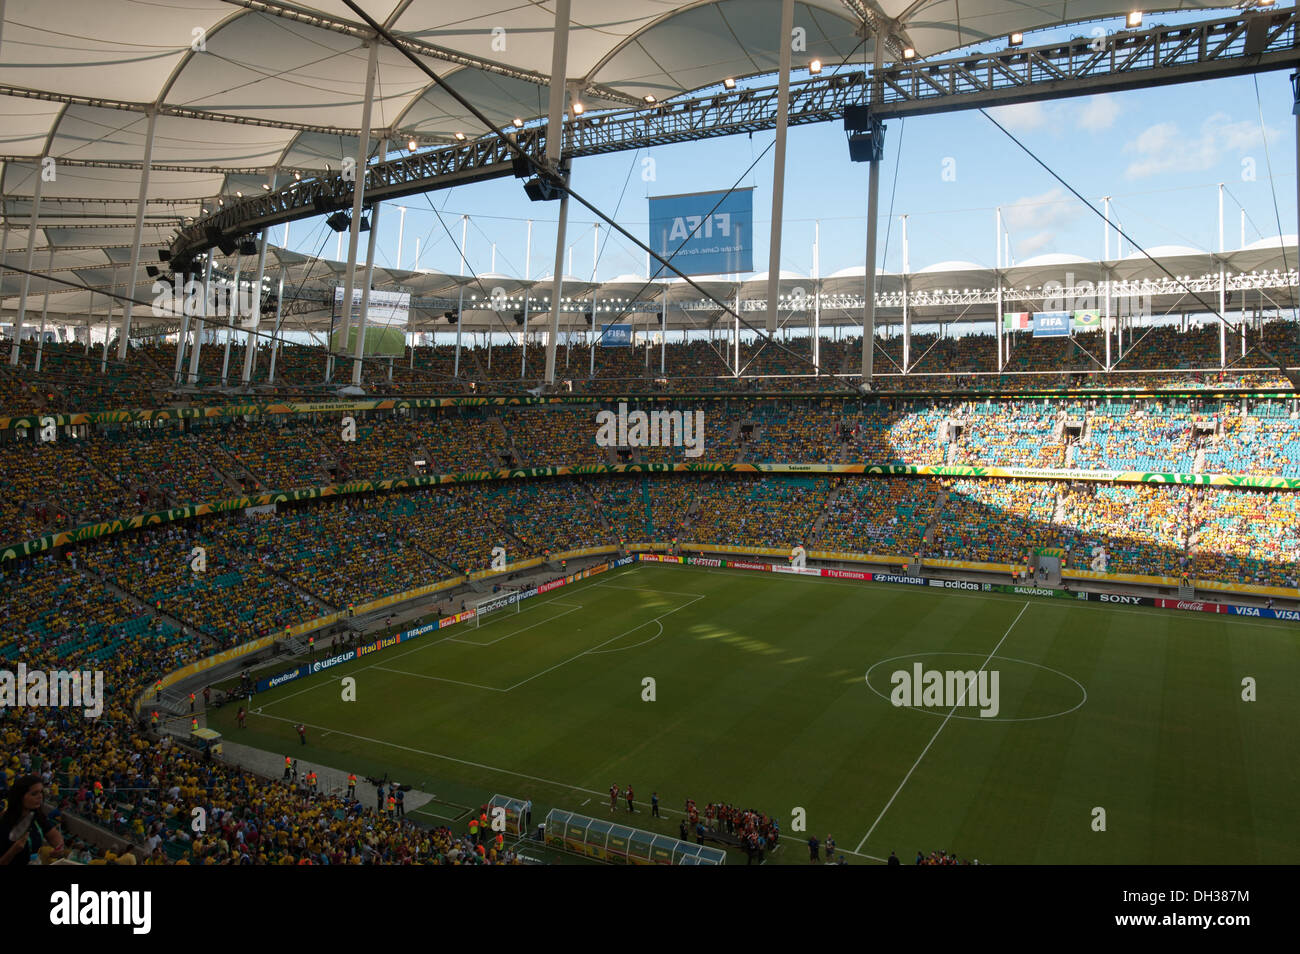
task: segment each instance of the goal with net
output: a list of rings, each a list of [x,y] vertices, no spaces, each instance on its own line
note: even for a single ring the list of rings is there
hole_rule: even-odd
[[[475,629],[483,624],[485,620],[490,621],[500,615],[505,614],[516,614],[520,612],[520,605],[522,601],[520,590],[499,593],[483,598],[474,604],[474,623]]]

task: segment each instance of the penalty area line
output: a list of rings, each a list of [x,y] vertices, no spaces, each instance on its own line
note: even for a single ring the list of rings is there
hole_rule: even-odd
[[[510,691],[584,656],[597,653],[604,646],[653,623],[659,623],[662,631],[662,621],[666,616],[688,607],[705,598],[701,595],[652,619],[641,623],[594,646],[556,664],[513,685],[506,691]]]
[[[456,640],[454,636],[448,635],[426,641],[404,651],[385,656],[384,661],[391,662],[409,655],[422,651],[449,641],[466,642],[461,640]],[[326,680],[305,687],[265,703],[254,711],[260,713],[262,709],[279,704],[304,693],[327,686],[335,684],[334,680]],[[345,675],[354,675],[377,668],[381,665],[377,662],[356,670],[348,671],[339,674],[337,678],[341,679]],[[559,597],[541,601],[533,609],[559,601]],[[454,632],[461,632],[453,627],[447,627]]]
[[[487,647],[503,640],[558,619],[584,608],[581,604],[572,604],[570,608],[553,616],[549,616],[493,639],[485,642],[480,642],[475,640],[452,637],[447,637],[445,641],[482,647]]]

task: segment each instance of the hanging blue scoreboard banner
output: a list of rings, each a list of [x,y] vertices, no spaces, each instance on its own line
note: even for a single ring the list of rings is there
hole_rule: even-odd
[[[1069,336],[1071,328],[1071,316],[1069,312],[1034,312],[1033,317],[1033,337]]]
[[[649,246],[686,275],[704,275],[752,272],[753,224],[752,188],[745,188],[727,192],[720,191],[649,198]]]
[[[603,326],[600,342],[604,347],[630,347],[632,343],[631,324],[608,324]]]

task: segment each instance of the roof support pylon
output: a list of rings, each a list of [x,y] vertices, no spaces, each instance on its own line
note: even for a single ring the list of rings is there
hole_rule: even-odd
[[[24,323],[32,269],[34,263],[35,237],[39,224],[39,220],[44,164],[40,163],[35,168],[36,181],[34,188],[33,202],[28,220],[26,252],[17,314],[14,326],[14,338],[10,360],[10,366],[17,366],[19,359],[22,327]]]
[[[364,343],[376,250],[380,209],[381,203],[377,201],[372,204],[367,254],[358,320],[357,338],[352,371],[352,383],[356,388],[361,386],[364,350]],[[386,138],[381,142],[380,153],[381,161],[387,156],[390,141]]]
[[[355,285],[357,257],[359,244],[359,231],[364,195],[370,140],[371,115],[377,69],[377,61],[379,44],[377,38],[368,41],[369,52],[365,91],[362,109],[362,120],[354,172],[353,198],[343,296],[340,312],[342,327],[343,350],[345,354],[351,320],[352,302]],[[328,348],[330,356],[326,379],[332,378],[334,345],[331,340]]]
[[[773,334],[778,328],[778,303],[786,150],[789,108],[794,0],[782,0],[777,111],[775,136],[772,207],[767,284],[766,330]]]
[[[566,95],[567,53],[570,12],[570,0],[556,0],[556,8],[548,117],[547,160],[552,169],[561,172],[564,184],[559,211],[550,308],[550,317],[546,348],[545,383],[550,386],[555,381],[555,353],[559,330],[559,311],[563,287],[564,255],[569,198],[568,194],[569,174],[561,170],[561,154],[563,142],[563,115]]]
[[[149,109],[146,136],[135,222],[132,241],[132,252],[125,291],[126,300],[123,315],[122,333],[118,348],[118,360],[123,363],[126,359],[131,322],[133,314],[136,277],[139,266],[143,221],[148,193],[151,161],[155,136],[157,109]]]

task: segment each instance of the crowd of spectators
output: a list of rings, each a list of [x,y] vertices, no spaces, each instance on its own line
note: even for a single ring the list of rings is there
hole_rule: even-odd
[[[1056,534],[1051,524],[1055,511],[1055,485],[1047,481],[959,479],[941,482],[948,496],[936,521],[933,543],[926,551],[926,555],[951,559],[1002,564],[1022,561],[1028,549],[1055,545]]]
[[[903,373],[902,339],[896,330],[876,339],[877,386],[893,392],[953,388],[988,390],[1017,387],[1287,386],[1287,382],[1253,344],[1243,351],[1236,335],[1228,338],[1229,369],[1220,369],[1218,329],[1211,323],[1180,330],[1174,325],[1136,327],[1112,340],[1112,371],[1103,370],[1105,347],[1098,332],[1082,332],[1068,338],[1036,338],[1025,331],[1006,334],[1004,367],[999,374],[992,334],[915,334],[911,340],[911,366]],[[664,347],[640,339],[633,347],[592,346],[584,335],[561,339],[557,352],[557,376],[574,394],[674,392],[726,393],[843,390],[853,385],[859,368],[861,336],[822,335],[817,369],[812,368],[809,336],[781,333],[773,344],[746,330],[741,336],[738,376],[733,336],[719,331],[707,339],[670,339]],[[0,375],[0,414],[30,413],[37,410],[80,411],[230,402],[230,389],[242,386],[244,344],[236,337],[227,353],[225,338],[220,332],[201,346],[194,389],[177,391],[172,380],[176,348],[170,344],[133,344],[124,363],[117,360],[116,341],[109,342],[105,371],[101,373],[104,347],[72,342],[45,345],[40,373],[34,372],[35,346],[23,346],[18,366]],[[408,347],[402,355],[366,359],[361,384],[374,396],[522,393],[542,378],[545,352],[542,345],[497,344],[469,335],[458,350],[453,343]],[[322,347],[288,343],[277,347],[275,381],[269,380],[271,342],[258,342],[249,382],[252,400],[327,397],[351,374],[350,360],[335,359],[331,381],[326,382],[327,353]],[[1292,366],[1300,362],[1300,346],[1291,321],[1264,322],[1261,343],[1272,355]]]
[[[1199,488],[1192,501],[1190,560],[1194,577],[1295,588],[1300,581],[1300,497],[1293,492],[1264,491],[1214,487]]]
[[[1065,565],[1074,570],[1092,570],[1096,547],[1105,550],[1105,572],[1176,577],[1186,568],[1185,550],[1188,541],[1191,495],[1185,488],[1155,484],[1102,484],[1078,482],[1063,490],[1061,497],[1061,519],[1057,522],[1060,544],[1069,552]]]
[[[1263,402],[1242,416],[1237,408],[1225,403],[1222,416],[1223,436],[1206,444],[1203,471],[1211,473],[1249,474],[1255,476],[1300,476],[1300,420],[1292,419],[1288,408],[1283,403]]]
[[[1198,444],[1197,414],[1190,411],[1184,403],[1145,402],[1139,406],[1118,402],[1101,405],[1092,417],[1086,438],[1079,443],[1074,458],[1074,466],[1079,469],[1132,470],[1159,472],[1192,473]]]
[[[1063,425],[1068,410],[1056,402],[1044,405],[1021,402],[980,402],[970,405],[963,419],[965,423],[958,441],[954,464],[966,465],[1043,468],[1049,469],[1062,467],[1064,463]]]
[[[283,632],[285,628],[323,615],[321,607],[269,568],[275,565],[270,555],[287,551],[289,539],[274,540],[279,528],[262,515],[144,529],[134,533],[107,538],[84,551],[84,567],[139,600],[144,605],[191,623],[224,647]]]
[[[647,535],[725,544],[912,554],[1015,564],[1033,547],[1062,547],[1069,567],[1089,570],[1096,546],[1106,548],[1109,572],[1156,573],[1295,587],[1300,555],[1300,496],[1282,490],[964,479],[635,475],[503,482],[487,497],[473,484],[310,505],[256,517],[231,516],[85,543],[61,555],[13,560],[0,569],[0,613],[8,620],[0,657],[53,668],[79,663],[108,671],[108,711],[102,720],[71,719],[57,709],[10,712],[0,717],[6,785],[29,772],[45,775],[54,803],[142,847],[150,863],[490,863],[514,860],[439,829],[421,829],[336,796],[311,794],[225,766],[137,731],[125,706],[163,670],[318,612],[301,590],[311,589],[341,606],[447,576],[469,527],[484,528],[488,544],[463,550],[460,560],[481,565],[497,532],[526,555]],[[776,833],[769,818],[713,805],[718,823],[753,848],[770,848]],[[214,824],[204,836],[192,837],[183,822],[193,804],[205,805]],[[206,549],[207,576],[200,580],[189,564],[195,545]],[[81,843],[76,857],[109,860]]]
[[[808,540],[818,517],[823,511],[830,492],[829,482],[822,478],[759,476],[739,476],[733,477],[688,477],[697,483],[697,495],[691,506],[693,516],[689,526],[680,532],[695,542],[735,543],[761,547],[786,548]]]
[[[91,664],[105,673],[105,711],[99,719],[84,719],[79,712],[58,707],[0,710],[0,797],[20,778],[34,773],[46,784],[46,816],[58,823],[68,813],[93,822],[122,841],[108,851],[80,838],[69,845],[72,860],[93,864],[133,864],[139,854],[146,864],[217,865],[248,864],[518,864],[519,856],[493,844],[474,843],[444,827],[424,828],[395,815],[365,810],[359,800],[310,791],[207,758],[167,737],[144,732],[133,721],[130,705],[157,677],[204,654],[197,638],[166,640],[151,633],[102,658],[70,644],[43,643],[24,648],[24,658],[32,668],[66,668]],[[203,808],[209,823],[205,833],[190,831],[193,809]]]
[[[945,500],[938,482],[888,479],[841,479],[834,481],[838,492],[833,495],[824,515],[824,522],[814,544],[817,550],[910,556],[920,552],[926,532]]]
[[[90,665],[106,671],[108,709],[101,720],[74,719],[58,708],[0,712],[2,784],[32,772],[44,777],[56,812],[80,814],[142,848],[150,863],[508,863],[518,859],[440,828],[425,829],[333,795],[313,794],[218,763],[138,730],[127,707],[159,674],[213,652],[338,609],[486,567],[492,546],[504,545],[512,561],[578,547],[649,540],[906,555],[1016,564],[1035,547],[1061,547],[1070,569],[1092,569],[1097,549],[1106,550],[1106,572],[1173,575],[1296,588],[1300,560],[1300,494],[1279,490],[1018,480],[693,474],[515,480],[324,500],[262,514],[229,514],[115,535],[0,565],[0,658],[46,668]],[[0,441],[0,468],[8,477],[0,509],[0,532],[7,541],[189,501],[415,473],[451,473],[499,466],[607,463],[593,417],[606,403],[570,407],[471,409],[409,415],[358,415],[356,442],[342,440],[338,415],[83,428],[50,444],[13,432]],[[1287,402],[946,400],[921,395],[891,401],[719,400],[704,405],[708,430],[703,461],[947,463],[951,422],[956,465],[1061,467],[1070,449],[1074,468],[1128,469],[1300,476],[1300,429]],[[1028,372],[1048,364],[1077,370],[1076,383],[1112,386],[1276,386],[1282,379],[1247,359],[1243,370],[1217,371],[1217,331],[1161,329],[1133,340],[1120,366],[1199,369],[1197,378],[1095,373],[1087,344],[1015,338],[1005,376],[990,376],[992,344],[975,336],[913,340],[915,370],[943,377],[884,375],[885,388],[994,387],[1043,383]],[[169,390],[172,348],[134,347],[125,366],[112,359],[101,377],[99,349],[47,344],[38,376],[25,346],[19,368],[0,371],[0,412],[63,411],[227,401],[215,394],[180,398]],[[365,382],[379,393],[471,393],[475,380],[518,381],[519,348],[471,348],[466,343],[455,379],[453,348],[417,348],[408,360],[367,363]],[[567,372],[589,393],[610,379],[659,388],[658,352],[596,348],[596,383],[588,379],[592,351],[581,345],[563,349]],[[719,341],[667,345],[667,377],[713,393],[750,390],[756,383],[727,374]],[[285,345],[277,357],[278,394],[317,386],[324,362],[321,349]],[[773,847],[780,831],[768,816],[713,804],[716,823],[754,846]],[[745,344],[748,373],[798,375],[802,361],[785,351]],[[823,341],[823,370],[854,371],[860,340]],[[199,367],[205,383],[219,381],[224,348],[205,345]],[[193,838],[184,822],[194,804],[208,808],[210,831]],[[122,862],[128,856],[76,842],[77,860]],[[1297,350],[1288,329],[1270,324],[1265,335],[1279,354]],[[772,391],[824,387],[824,378],[764,380]],[[683,448],[641,449],[633,460],[684,460]],[[917,864],[960,864],[953,855],[935,851]],[[530,348],[525,380],[538,375],[541,350]],[[268,354],[261,348],[253,383],[265,382]],[[1063,422],[1087,420],[1072,447]],[[891,337],[880,350],[901,363],[901,346]],[[242,348],[231,350],[230,376],[242,369]],[[207,566],[193,567],[200,546]]]

